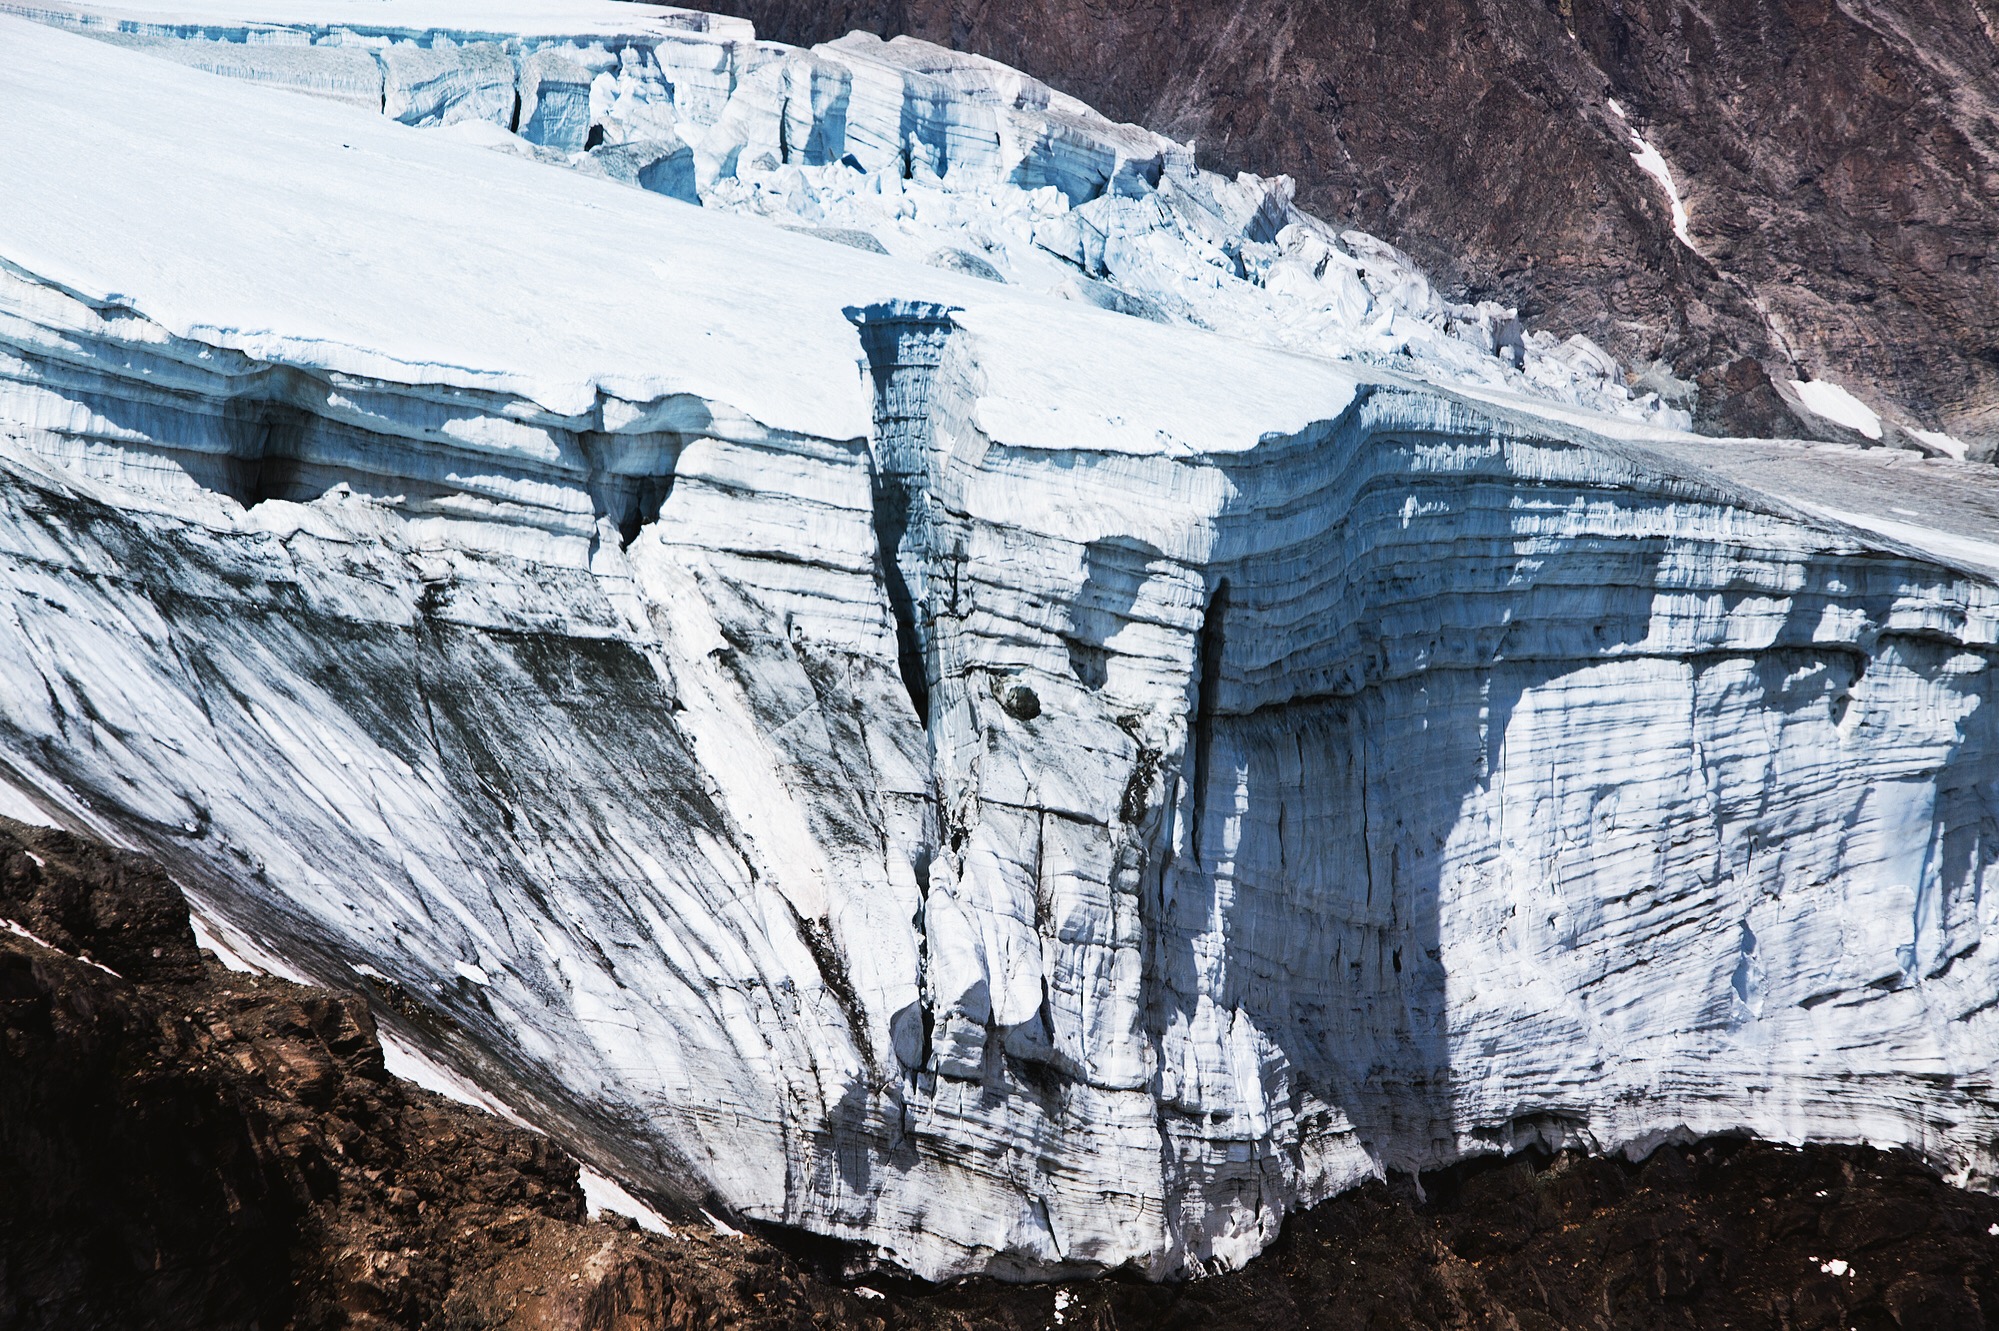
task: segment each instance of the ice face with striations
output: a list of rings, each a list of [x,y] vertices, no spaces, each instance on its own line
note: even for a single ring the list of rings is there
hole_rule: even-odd
[[[384,996],[383,1019],[429,1056],[654,1199],[686,1199],[857,1243],[879,1259],[930,1276],[1158,1275],[1244,1262],[1273,1238],[1284,1213],[1389,1169],[1415,1169],[1537,1141],[1639,1149],[1666,1134],[1744,1132],[1921,1150],[1962,1181],[1989,1186],[1999,1166],[1999,563],[1988,474],[1943,460],[1697,438],[1539,395],[1491,351],[1458,378],[1412,333],[1404,372],[997,282],[1024,252],[1002,242],[965,262],[913,263],[537,161],[707,129],[689,148],[697,197],[760,197],[742,159],[804,142],[926,210],[985,149],[953,98],[969,85],[1060,196],[1116,290],[1137,300],[1096,222],[1180,187],[1081,113],[990,68],[765,51],[745,31],[672,11],[480,9],[480,29],[408,42],[326,2],[332,64],[299,57],[299,31],[200,19],[92,20],[121,44],[0,16],[0,790],[39,810],[164,859],[191,888],[214,932],[325,982]],[[683,70],[668,123],[606,113],[654,75]],[[1240,227],[1215,273],[1297,255]],[[519,151],[477,107],[509,106],[510,124],[583,146]]]

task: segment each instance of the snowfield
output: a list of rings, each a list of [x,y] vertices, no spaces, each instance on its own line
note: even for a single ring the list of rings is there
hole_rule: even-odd
[[[1495,308],[1451,306],[1387,246],[1298,213],[1284,183],[1198,172],[1184,146],[1103,119],[1011,70],[915,43],[850,38],[806,53],[759,42],[738,22],[616,4],[220,3],[142,8],[46,6],[0,21],[0,657],[0,802],[160,857],[233,950],[378,999],[404,1063],[554,1133],[594,1167],[600,1206],[681,1202],[834,1237],[921,1276],[1200,1272],[1241,1264],[1274,1239],[1284,1214],[1369,1178],[1541,1142],[1621,1149],[1718,1131],[1908,1147],[1978,1187],[1999,1174],[1999,912],[1998,507],[1989,470],[1908,453],[1695,438],[1588,344],[1555,344]]]

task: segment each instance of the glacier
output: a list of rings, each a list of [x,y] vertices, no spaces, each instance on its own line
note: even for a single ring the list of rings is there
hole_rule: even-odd
[[[1614,1150],[1716,1132],[1907,1147],[1972,1187],[1998,1182],[1999,863],[1999,502],[1989,469],[1905,452],[1691,437],[1588,352],[1461,323],[1397,258],[1295,212],[1280,186],[1205,177],[1140,131],[1105,125],[998,67],[893,43],[774,49],[728,19],[614,5],[317,4],[312,26],[230,0],[226,9],[37,7],[0,20],[0,180],[0,801],[160,858],[232,951],[374,999],[394,1040],[550,1134],[637,1198],[821,1234],[918,1276],[1188,1275],[1242,1264],[1274,1239],[1285,1214],[1370,1178],[1538,1144]],[[1183,279],[1195,207],[1175,191],[1227,205],[1210,287]],[[1092,269],[1084,223],[1149,208],[1151,239]],[[960,174],[953,155],[1027,124],[1040,147]],[[1032,174],[1085,161],[1075,197]]]
[[[1684,429],[1692,419],[1683,407],[1627,388],[1615,360],[1588,340],[1525,329],[1513,308],[1446,301],[1405,254],[1365,232],[1338,229],[1294,206],[1290,178],[1226,177],[1196,167],[1194,146],[1119,123],[1005,66],[923,42],[857,33],[806,51],[756,39],[748,23],[692,11],[591,1],[479,11],[474,29],[458,7],[397,0],[322,5],[304,22],[295,6],[262,0],[129,0],[114,6],[68,0],[3,0],[0,12],[17,12],[218,74],[338,100],[472,142],[726,211],[771,219],[825,239],[1145,317],[1462,385],[1471,383]]]

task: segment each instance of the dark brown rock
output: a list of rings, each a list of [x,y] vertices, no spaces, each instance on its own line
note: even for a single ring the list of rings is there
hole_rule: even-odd
[[[361,1000],[226,971],[196,953],[180,894],[154,865],[59,833],[0,821],[0,921],[0,1024],[0,1329],[86,1328],[509,1331],[1047,1331],[1422,1328],[1965,1329],[1999,1324],[1999,1199],[1953,1189],[1911,1160],[1862,1149],[1800,1149],[1727,1141],[1661,1149],[1640,1166],[1604,1158],[1515,1159],[1359,1189],[1292,1220],[1276,1246],[1244,1270],[1170,1287],[1116,1278],[1057,1288],[974,1281],[943,1289],[879,1276],[849,1287],[815,1262],[842,1260],[830,1244],[719,1236],[692,1210],[670,1238],[641,1233],[629,1222],[585,1221],[575,1164],[546,1139],[388,1077],[369,1008]]]
[[[1836,427],[1789,412],[1765,379],[1831,377],[1906,426],[1947,430],[1990,451],[1999,444],[1999,62],[1991,0],[1872,0],[1844,5],[1756,0],[1165,0],[1015,0],[715,0],[714,7],[753,18],[764,36],[805,44],[858,28],[920,37],[1010,62],[1116,116],[1197,142],[1204,166],[1294,175],[1304,207],[1372,231],[1409,251],[1457,298],[1498,298],[1547,331],[1588,334],[1637,370],[1660,358],[1701,388],[1700,424],[1714,432],[1840,436]],[[1676,242],[1664,193],[1631,162],[1629,128],[1607,109],[1615,97],[1667,159],[1690,210],[1697,255]]]

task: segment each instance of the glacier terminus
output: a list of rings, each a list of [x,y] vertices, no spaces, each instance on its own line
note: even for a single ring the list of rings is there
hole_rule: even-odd
[[[605,0],[7,1],[0,25],[0,806],[141,850],[172,868],[219,942],[268,967],[374,997],[391,1033],[637,1194],[828,1237],[916,1276],[1188,1275],[1240,1266],[1273,1241],[1285,1216],[1368,1179],[1536,1145],[1631,1151],[1713,1133],[1910,1148],[1965,1186],[1999,1184],[1998,487],[1988,466],[1891,450],[1703,437],[1594,345],[1525,328],[1513,309],[1448,301],[1392,246],[1301,212],[1286,181],[1200,170],[1192,147],[1105,118],[1011,69],[902,38],[780,47],[737,20]]]

